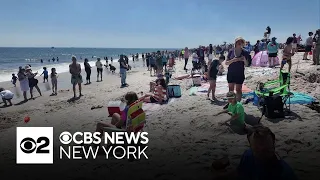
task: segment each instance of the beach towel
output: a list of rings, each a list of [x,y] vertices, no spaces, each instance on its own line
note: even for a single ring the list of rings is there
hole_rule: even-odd
[[[312,104],[313,101],[314,103],[316,99],[313,97],[303,93],[297,92],[293,92],[292,91],[293,95],[290,99],[290,103],[289,100],[285,103],[288,104],[298,104],[302,105],[307,104]]]
[[[154,111],[158,110],[167,104],[172,103],[175,101],[175,98],[170,98],[168,102],[167,103],[162,105],[157,103],[143,103],[143,105],[142,109],[146,112],[148,113]]]
[[[178,80],[182,80],[190,77],[190,75],[188,74],[183,74],[185,75],[180,75],[175,77],[174,79]]]
[[[265,67],[269,66],[268,56],[268,52],[266,51],[261,51],[255,55],[252,60],[252,66],[261,67]],[[279,62],[279,58],[277,57],[275,58],[274,59],[273,65],[277,65],[281,64]]]
[[[217,82],[216,85],[216,89],[215,94],[219,95],[224,94],[226,94],[229,90],[228,83],[226,82]],[[209,83],[205,83],[200,86],[202,87],[198,87],[197,91],[201,93],[207,93],[210,86],[210,84]],[[249,88],[244,84],[243,83],[242,90],[242,91],[244,94],[252,92],[253,91]]]

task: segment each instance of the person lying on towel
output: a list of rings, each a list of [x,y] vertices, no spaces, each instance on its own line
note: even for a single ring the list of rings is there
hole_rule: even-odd
[[[126,120],[127,122],[127,113],[129,108],[131,104],[135,103],[138,99],[138,95],[134,92],[128,92],[125,96],[124,98],[127,104],[125,108],[122,112],[121,114],[115,113],[112,116],[112,118],[111,123],[103,122],[98,122],[96,128],[96,132],[100,132],[102,137],[104,131],[104,127],[109,127],[114,128],[123,129],[131,127],[129,123],[127,127],[126,124],[127,126]]]
[[[161,104],[165,102],[167,98],[167,88],[165,80],[162,78],[156,80],[156,85],[152,94],[147,94],[143,96],[140,98],[139,99],[145,102],[150,103],[159,103]]]
[[[236,95],[234,92],[228,92],[227,95],[228,102],[229,104],[227,109],[214,115],[215,116],[225,113],[229,113],[232,115],[231,118],[224,122],[220,123],[220,125],[234,125],[244,130],[246,130],[245,119],[245,114],[244,109],[241,103],[242,102],[237,102]],[[230,122],[230,124],[227,123]]]

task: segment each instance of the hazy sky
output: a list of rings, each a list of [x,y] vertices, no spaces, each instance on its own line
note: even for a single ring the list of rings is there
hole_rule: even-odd
[[[179,47],[194,47],[200,45],[216,44],[224,41],[231,42],[239,35],[252,42],[262,38],[265,28],[269,25],[272,29],[272,36],[278,37],[278,42],[282,42],[294,33],[301,34],[304,42],[308,32],[320,28],[320,0],[241,0],[113,0],[0,0],[0,46],[13,47],[128,47],[136,48]]]

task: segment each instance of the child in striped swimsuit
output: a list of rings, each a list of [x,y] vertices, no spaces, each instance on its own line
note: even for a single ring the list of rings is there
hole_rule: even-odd
[[[167,89],[166,85],[165,80],[161,78],[162,79],[157,79],[153,94],[148,94],[144,96],[141,98],[139,99],[143,99],[144,102],[151,103],[162,103],[166,101],[167,97]]]

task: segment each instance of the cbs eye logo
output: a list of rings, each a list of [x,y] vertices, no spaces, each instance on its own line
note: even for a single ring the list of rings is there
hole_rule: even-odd
[[[21,151],[27,154],[30,154],[36,151],[36,153],[42,154],[46,153],[50,153],[50,151],[46,149],[43,149],[49,146],[50,142],[49,138],[45,137],[42,136],[42,137],[37,138],[37,140],[35,140],[29,137],[23,139],[20,143],[20,147]]]
[[[67,132],[62,132],[59,137],[59,139],[61,143],[66,145],[70,143],[71,143],[72,139],[72,137],[71,133]]]

